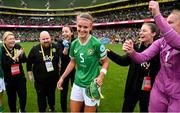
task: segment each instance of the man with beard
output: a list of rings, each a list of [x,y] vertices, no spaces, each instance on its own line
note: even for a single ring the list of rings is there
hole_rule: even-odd
[[[59,68],[60,50],[53,42],[52,44],[51,38],[48,32],[46,31],[42,31],[40,34],[40,39],[39,37],[40,43],[32,48],[28,56],[27,67],[27,69],[30,82],[31,80],[32,82],[34,78],[35,83],[35,87],[37,95],[39,112],[46,112],[47,102],[48,102],[49,107],[49,111],[53,112],[54,110],[55,112],[55,93],[56,85],[58,78]]]

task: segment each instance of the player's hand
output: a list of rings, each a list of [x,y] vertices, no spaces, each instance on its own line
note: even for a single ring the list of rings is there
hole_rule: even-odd
[[[159,14],[160,14],[159,3],[156,1],[150,1],[149,4],[149,9],[153,16],[155,16]]]
[[[64,39],[63,42],[63,44],[65,48],[69,48],[69,44],[68,40]]]
[[[104,75],[101,74],[95,79],[98,86],[101,87],[103,85],[103,81]]]
[[[57,83],[57,86],[58,90],[63,90],[63,89],[62,85],[64,80],[63,81],[62,76]]]
[[[126,40],[123,45],[122,50],[123,50],[128,54],[130,54],[134,52],[133,44],[134,46],[134,44],[132,40]]]

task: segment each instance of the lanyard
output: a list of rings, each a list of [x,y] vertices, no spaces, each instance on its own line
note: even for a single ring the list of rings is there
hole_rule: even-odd
[[[47,61],[46,60],[44,52],[42,45],[41,44],[41,48],[43,59],[43,61]],[[50,61],[52,61],[52,50],[50,46]]]
[[[9,57],[13,59],[12,55],[10,53],[4,44],[3,45],[3,46],[5,49]],[[17,52],[16,51],[18,50],[14,49],[14,57]]]

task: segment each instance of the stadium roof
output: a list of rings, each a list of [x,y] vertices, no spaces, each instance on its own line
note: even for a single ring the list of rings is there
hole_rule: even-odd
[[[66,9],[70,8],[83,7],[96,6],[101,5],[114,3],[118,2],[129,1],[127,0],[0,0],[0,6],[7,7],[25,8],[32,9]]]

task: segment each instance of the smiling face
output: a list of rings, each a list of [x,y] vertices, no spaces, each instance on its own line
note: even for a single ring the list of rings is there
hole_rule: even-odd
[[[65,39],[69,41],[70,40],[71,40],[73,34],[71,30],[70,31],[70,27],[66,27],[66,26],[62,28],[62,35]]]
[[[10,49],[14,47],[15,43],[15,36],[11,34],[9,36],[8,34],[4,41],[4,43],[7,47],[8,48]]]
[[[84,19],[78,19],[77,22],[77,29],[78,37],[83,39],[88,38],[89,35],[91,30],[92,30],[92,22],[90,20]]]
[[[146,44],[148,44],[152,43],[154,38],[157,34],[157,31],[159,31],[155,29],[157,29],[155,25],[156,24],[150,23],[146,23],[144,24],[143,24],[139,33],[140,39],[140,41]]]
[[[93,19],[91,15],[87,13],[82,13],[78,15],[77,18],[77,19],[76,23],[77,21],[76,25],[77,29],[78,37],[82,39],[87,39],[89,36],[92,29],[93,21]]]
[[[46,31],[42,31],[40,34],[40,38],[39,39],[42,46],[46,48],[50,46],[51,44],[51,38],[48,32]]]
[[[180,34],[180,10],[175,10],[168,16],[167,21],[174,30]]]

